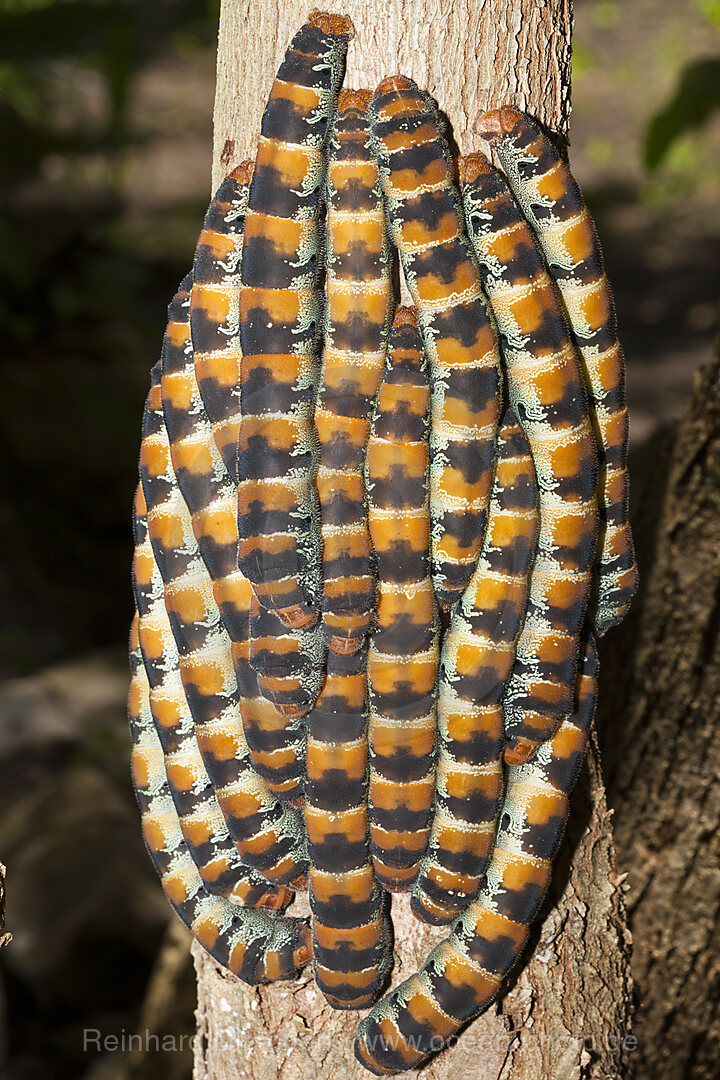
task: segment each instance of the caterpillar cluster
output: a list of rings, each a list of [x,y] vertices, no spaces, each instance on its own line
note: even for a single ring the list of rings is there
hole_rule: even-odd
[[[454,163],[435,103],[407,77],[386,78],[375,92],[340,90],[352,24],[343,16],[313,13],[291,42],[269,95],[255,163],[244,162],[223,182],[209,208],[190,272],[170,304],[165,339],[145,406],[136,507],[130,713],[133,776],[146,843],[171,904],[216,960],[251,985],[294,976],[311,960],[318,985],[333,1008],[371,1010],[360,1025],[355,1053],[368,1070],[380,1075],[418,1066],[493,1000],[519,956],[545,894],[592,722],[597,690],[596,638],[623,617],[638,583],[628,520],[623,360],[597,236],[579,190],[561,157],[533,119],[508,107],[485,115],[479,127],[503,171],[476,153]],[[451,928],[419,972],[382,998],[393,960],[388,893],[408,889],[417,918]],[[309,890],[310,922],[282,913],[300,887]],[[415,307],[395,307],[399,265]]]

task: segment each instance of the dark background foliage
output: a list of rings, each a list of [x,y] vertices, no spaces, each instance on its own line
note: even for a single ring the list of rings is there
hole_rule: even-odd
[[[133,1031],[168,917],[142,847],[127,777],[127,747],[121,706],[127,680],[123,652],[129,618],[130,504],[136,478],[140,416],[150,368],[157,358],[169,298],[188,267],[208,196],[217,0],[0,0],[0,309],[3,415],[1,429],[3,558],[0,579],[4,599],[0,624],[0,857],[10,865],[7,918],[15,939],[0,972],[0,1066],[7,1077],[78,1076],[99,1080],[124,1057],[83,1051],[81,1031],[87,1025],[111,1032]],[[626,352],[634,448],[679,412],[697,366],[707,357],[715,328],[720,238],[716,199],[720,174],[720,0],[625,0],[577,0],[571,161],[597,218],[617,299]],[[189,1007],[180,993],[176,1001],[189,1028]],[[157,1075],[171,1076],[167,1058]]]

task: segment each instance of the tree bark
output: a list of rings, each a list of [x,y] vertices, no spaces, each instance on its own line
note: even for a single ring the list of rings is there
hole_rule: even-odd
[[[349,0],[324,4],[310,0],[281,4],[276,0],[222,0],[215,119],[214,187],[242,159],[253,155],[265,100],[283,50],[307,13],[319,5],[351,15],[358,33],[349,51],[347,85],[373,87],[386,75],[402,71],[430,90],[449,119],[460,152],[483,148],[472,132],[479,117],[488,108],[510,102],[535,114],[560,136],[568,134],[572,0],[551,0],[541,5],[529,0]],[[552,891],[527,953],[531,958],[513,977],[510,991],[421,1074],[428,1080],[539,1080],[616,1080],[632,1050],[629,960],[630,940],[625,923],[622,879],[616,872],[610,825],[595,744],[573,800],[570,825],[557,865]],[[369,1075],[353,1058],[353,1042],[358,1016],[329,1009],[309,974],[296,982],[251,989],[223,971],[195,944],[198,998],[195,1080],[367,1080]],[[393,898],[396,956],[393,985],[417,970],[432,945],[447,932],[422,926],[411,916],[407,896]],[[306,899],[300,896],[294,910],[307,910]]]
[[[614,808],[619,865],[629,873],[629,908],[635,945],[633,967],[639,998],[634,1059],[636,1080],[709,1080],[718,1076],[717,1049],[720,1044],[720,939],[717,932],[720,915],[720,732],[717,722],[720,687],[720,348],[711,362],[698,374],[692,399],[674,437],[660,436],[644,453],[636,471],[638,538],[644,589],[626,625],[608,646],[604,659],[605,695],[601,695],[600,726],[604,745],[609,797]]]

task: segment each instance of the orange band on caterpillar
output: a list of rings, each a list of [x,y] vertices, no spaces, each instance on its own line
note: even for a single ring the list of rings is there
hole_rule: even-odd
[[[512,411],[507,410],[499,431],[497,464],[486,532],[477,567],[454,614],[443,644],[438,699],[438,751],[435,806],[429,848],[413,890],[413,912],[424,921],[442,925],[460,914],[478,891],[494,840],[496,819],[502,793],[502,761],[504,738],[503,699],[526,609],[528,586],[538,529],[537,486],[529,445]]]
[[[238,456],[240,567],[252,583],[260,603],[292,629],[315,623],[320,587],[319,530],[313,476],[316,460],[316,438],[312,423],[318,375],[319,326],[318,259],[320,244],[319,198],[325,179],[325,151],[330,121],[334,111],[353,25],[341,16],[313,15],[293,38],[275,79],[264,114],[246,214],[240,290],[240,325],[243,356],[241,368],[241,413]],[[308,663],[306,684],[319,692],[318,665]]]
[[[240,340],[239,307],[240,267],[245,215],[253,163],[242,162],[222,183],[209,206],[195,252],[190,313],[193,355],[199,389],[218,449],[222,455],[228,473],[235,482],[237,466],[237,444],[240,419]]]
[[[166,775],[162,747],[153,723],[150,705],[150,687],[140,651],[136,618],[133,625],[130,644],[131,680],[128,709],[132,746],[132,777],[141,814],[143,836],[165,893],[172,906],[197,939],[213,957],[240,978],[251,985],[296,977],[311,957],[311,947],[308,928],[303,921],[270,914],[258,909],[263,907],[278,910],[286,904],[291,894],[282,886],[271,887],[254,871],[246,867],[239,867],[232,903],[209,892],[200,876],[185,841]]]
[[[368,755],[367,652],[366,647],[346,656],[329,653],[326,682],[307,721],[307,778],[305,802],[305,823],[308,839],[310,904],[312,913],[313,961],[317,983],[330,1004],[339,1009],[362,1008],[371,1004],[381,989],[391,965],[391,932],[386,900],[374,877],[368,840],[367,775]]]
[[[380,83],[372,103],[373,143],[385,192],[390,235],[397,246],[409,290],[417,307],[430,369],[432,388],[430,502],[432,524],[433,580],[439,603],[448,608],[460,597],[473,571],[480,550],[491,489],[500,406],[499,352],[472,249],[465,234],[459,194],[453,181],[449,153],[434,107],[411,80],[396,75]]]
[[[278,802],[253,770],[243,730],[230,644],[213,593],[211,579],[197,549],[190,514],[180,493],[172,465],[169,443],[163,420],[159,363],[153,370],[150,390],[144,416],[140,468],[150,542],[141,563],[143,572],[152,574],[156,563],[164,586],[164,607],[177,649],[177,661],[203,759],[231,834],[245,862],[279,884],[293,881],[305,872],[301,824],[296,814]],[[146,664],[154,657],[161,664],[169,641],[160,624],[157,632],[142,639]],[[138,558],[134,575],[138,578]]]
[[[369,791],[372,854],[377,879],[388,889],[406,889],[415,877],[428,840],[430,815],[434,793],[435,691],[438,663],[438,625],[429,566],[430,519],[428,505],[428,418],[429,390],[426,364],[414,309],[399,308],[395,314],[385,375],[380,386],[367,453],[366,471],[370,534],[376,558],[378,591],[376,623],[371,637],[368,662],[371,708],[369,735],[371,761]]]
[[[628,431],[623,352],[618,340],[614,300],[605,272],[600,243],[578,185],[560,155],[532,118],[508,106],[484,116],[478,127],[496,152],[516,197],[539,242],[561,294],[574,338],[581,356],[590,393],[592,418],[599,449],[600,485],[600,523],[597,557],[597,579],[591,613],[599,636],[622,620],[637,588],[638,578],[628,513],[627,437]]]
[[[163,417],[169,441],[170,455],[179,490],[191,516],[192,526],[224,625],[232,641],[241,712],[253,766],[271,789],[288,800],[301,796],[304,773],[304,731],[296,719],[285,717],[267,700],[276,688],[251,668],[249,646],[251,589],[238,567],[237,492],[216,443],[197,382],[188,322],[187,293],[181,289],[171,306],[162,355],[162,383]]]
[[[337,115],[331,137],[326,196],[326,303],[321,377],[315,420],[320,449],[317,479],[323,548],[323,625],[330,650],[342,655],[360,647],[371,620],[375,598],[362,471],[373,403],[384,368],[391,303],[390,259],[377,165],[368,146],[370,91],[340,91]]]
[[[552,738],[539,749],[534,761],[509,767],[499,829],[482,892],[457,921],[449,937],[433,949],[420,972],[409,978],[378,1003],[360,1026],[355,1051],[363,1066],[380,1076],[420,1066],[492,1002],[521,953],[546,892],[568,815],[568,800],[583,761],[597,694],[597,654],[593,639],[586,643],[576,689],[577,708],[571,717],[564,719]]]
[[[540,520],[537,551],[531,575],[527,614],[517,646],[514,669],[505,695],[506,759],[516,763],[527,760],[537,744],[549,736],[563,717],[572,713],[579,644],[590,592],[598,524],[597,495],[597,454],[580,360],[569,333],[558,294],[526,220],[514,202],[505,178],[477,154],[461,161],[466,217],[502,342],[510,399],[529,442],[538,479]]]

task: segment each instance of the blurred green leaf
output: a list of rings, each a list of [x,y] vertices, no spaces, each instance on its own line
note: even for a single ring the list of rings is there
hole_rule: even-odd
[[[612,0],[600,0],[595,5],[592,11],[592,20],[595,26],[601,29],[611,29],[618,22],[620,15],[620,9],[618,4]]]
[[[698,0],[698,8],[708,21],[720,30],[720,0]]]
[[[665,158],[673,144],[683,135],[705,124],[714,111],[720,107],[720,56],[693,62],[682,72],[678,86],[673,96],[663,109],[653,117],[646,130],[644,149],[644,165],[650,171],[655,171]]]

